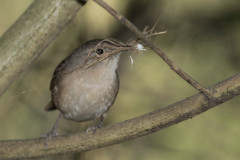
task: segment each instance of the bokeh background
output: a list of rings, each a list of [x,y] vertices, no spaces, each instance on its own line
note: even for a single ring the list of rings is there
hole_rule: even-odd
[[[167,33],[154,37],[153,40],[186,72],[205,86],[210,86],[239,72],[240,48],[240,1],[236,0],[190,0],[130,0],[126,1],[118,0],[108,0],[107,2],[131,20],[138,27],[142,29],[146,26],[153,26],[159,18],[156,31],[167,31]],[[86,41],[91,39],[112,37],[126,42],[134,35],[96,4],[90,1],[80,10],[75,18],[64,30],[60,35],[28,69],[22,74],[15,81],[0,99],[0,140],[36,138],[49,131],[57,118],[58,112],[45,112],[43,109],[50,99],[49,84],[53,71],[59,62],[75,48]],[[143,160],[162,160],[169,159],[174,160],[201,159],[222,160],[220,159],[236,160],[240,158],[240,98],[238,97],[232,100],[191,119],[147,136],[119,144],[79,154],[70,154],[41,159],[56,159],[82,160],[86,159],[99,160],[130,160],[134,159]],[[119,75],[121,84],[119,94],[105,121],[105,125],[115,123],[139,116],[197,93],[197,91],[171,71],[167,65],[150,49],[139,54],[125,53],[121,58],[119,69]],[[0,0],[0,37],[27,8],[33,0]],[[59,134],[70,134],[85,130],[93,122],[77,123],[62,119],[59,129]],[[134,62],[131,66],[130,55],[133,57]]]

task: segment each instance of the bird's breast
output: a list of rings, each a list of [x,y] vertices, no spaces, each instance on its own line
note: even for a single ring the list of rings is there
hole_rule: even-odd
[[[58,87],[57,98],[58,109],[61,111],[66,119],[70,119],[76,121],[84,121],[94,119],[100,116],[107,111],[114,101],[117,95],[118,91],[118,78],[115,71],[106,72],[96,68],[92,70],[88,70],[80,69],[75,71],[64,75],[59,83],[56,87]]]

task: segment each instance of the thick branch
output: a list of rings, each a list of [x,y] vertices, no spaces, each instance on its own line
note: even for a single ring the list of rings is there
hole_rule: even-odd
[[[130,30],[135,34],[156,53],[169,65],[171,69],[175,72],[186,81],[190,84],[201,93],[210,98],[214,98],[213,97],[210,91],[198,82],[192,78],[179,67],[162,51],[159,47],[148,38],[145,36],[143,32],[142,32],[126,18],[115,10],[110,6],[102,0],[93,0],[97,3],[107,11],[114,17],[118,20]]]
[[[87,134],[84,132],[73,135],[55,137],[50,141],[48,143],[47,149],[44,144],[45,139],[20,140],[4,141],[0,141],[0,159],[21,158],[28,158],[48,156],[50,155],[67,153],[72,152],[79,152],[94,149],[119,143],[142,136],[147,135],[159,130],[170,126],[195,116],[228,100],[240,94],[240,74],[239,74],[209,88],[213,93],[216,98],[216,101],[211,101],[201,94],[197,94],[176,103],[139,117],[116,124],[108,126],[104,128],[98,130],[94,135],[90,134]]]
[[[82,6],[75,0],[35,0],[31,5],[25,12],[8,30],[0,39],[0,95],[4,94],[3,93],[19,74],[40,55],[45,48],[53,41],[62,30],[71,20],[80,8]]]

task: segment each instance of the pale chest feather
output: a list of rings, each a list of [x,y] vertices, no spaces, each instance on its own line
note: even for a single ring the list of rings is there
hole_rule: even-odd
[[[56,92],[58,108],[63,114],[65,118],[70,119],[77,121],[83,121],[93,119],[100,116],[107,111],[114,101],[118,92],[118,78],[116,74],[117,65],[118,61],[114,62],[115,61],[111,62],[117,64],[111,64],[105,63],[113,68],[106,69],[101,67],[107,67],[109,66],[100,65],[88,70],[81,69],[65,75],[60,82],[56,87],[60,87],[61,93],[60,91]]]

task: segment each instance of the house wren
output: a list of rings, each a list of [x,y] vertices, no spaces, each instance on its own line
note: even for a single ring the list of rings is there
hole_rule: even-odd
[[[52,130],[47,136],[53,136],[58,125],[60,118],[63,117],[66,119],[81,122],[95,119],[100,117],[100,121],[98,125],[89,129],[96,129],[102,127],[105,113],[107,112],[112,105],[117,95],[119,87],[119,81],[117,73],[118,64],[121,53],[125,51],[132,51],[136,50],[136,47],[131,45],[126,44],[114,39],[106,39],[102,40],[92,40],[87,42],[75,50],[58,65],[53,74],[50,86],[51,94],[51,100],[45,108],[48,111],[58,109],[60,114]]]

